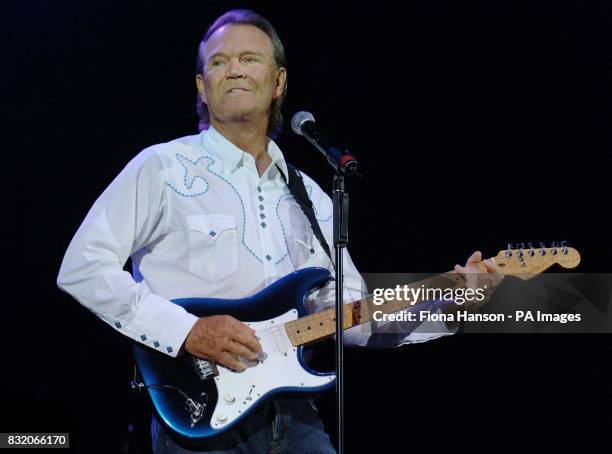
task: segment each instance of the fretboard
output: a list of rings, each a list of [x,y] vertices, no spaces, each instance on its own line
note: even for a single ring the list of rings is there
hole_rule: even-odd
[[[336,328],[335,308],[330,308],[298,319],[290,322],[285,323],[285,329],[293,346],[307,345],[318,342],[335,334]],[[423,298],[411,301],[392,299],[378,305],[373,302],[374,298],[372,296],[343,305],[343,326],[345,330],[350,328],[373,320],[375,310],[387,314],[389,314],[406,309],[423,302]],[[461,275],[449,272],[409,284],[408,287],[421,288],[449,289],[464,287],[466,282]]]
[[[565,268],[569,269],[577,267],[580,262],[580,255],[576,249],[564,246],[558,247],[553,244],[551,248],[510,249],[500,251],[493,259],[498,266],[500,274],[517,276],[522,279],[528,279],[544,271],[553,265],[558,264]],[[310,344],[324,339],[333,335],[336,327],[335,308],[330,308],[284,324],[290,340],[294,346]],[[415,299],[408,301],[404,299],[385,299],[384,303],[380,305],[374,304],[372,296],[361,300],[343,305],[343,328],[347,329],[373,320],[374,313],[379,311],[386,315],[403,310],[430,299]],[[453,272],[449,272],[408,284],[408,288],[442,289],[450,289],[465,288],[465,278],[460,274]],[[487,272],[481,265],[481,272]]]

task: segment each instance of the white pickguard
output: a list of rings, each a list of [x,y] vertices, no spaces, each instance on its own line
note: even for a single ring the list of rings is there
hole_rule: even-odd
[[[215,377],[218,394],[218,400],[210,422],[211,427],[220,429],[229,424],[253,406],[269,392],[276,389],[286,387],[301,388],[305,390],[320,387],[334,380],[336,375],[322,376],[313,375],[303,369],[298,359],[297,348],[292,345],[283,326],[285,322],[297,319],[298,312],[294,309],[276,318],[261,322],[244,322],[249,326],[254,329],[264,352],[263,360],[258,363],[254,362],[245,362],[248,367],[242,372],[234,372],[224,367],[218,367],[219,375]]]

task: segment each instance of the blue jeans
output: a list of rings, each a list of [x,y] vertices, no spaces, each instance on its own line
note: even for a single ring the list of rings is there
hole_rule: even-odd
[[[257,454],[303,453],[316,454],[331,454],[336,453],[324,428],[316,408],[311,400],[301,399],[289,399],[278,401],[265,405],[239,427],[231,430],[224,434],[212,440],[209,446],[198,451],[189,450],[178,445],[167,435],[164,429],[154,416],[152,420],[152,446],[154,454],[184,454],[196,452],[212,454],[236,454],[240,453]]]

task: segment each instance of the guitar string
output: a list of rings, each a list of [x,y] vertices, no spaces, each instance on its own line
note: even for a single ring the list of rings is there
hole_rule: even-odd
[[[291,334],[287,331],[287,324],[291,322],[303,321],[306,318],[313,317],[313,322],[317,319],[326,318],[329,320],[328,312],[329,308],[319,312],[313,313],[301,318],[289,321],[273,327],[269,326],[261,330],[256,330],[256,332],[260,338],[264,338],[273,337],[275,333],[273,332],[274,328],[283,328],[288,337],[291,338]],[[550,255],[548,260],[538,265],[547,268],[556,262],[556,256]],[[348,303],[343,304],[352,304],[363,301],[368,302],[368,296],[366,298]],[[335,325],[330,333],[325,333],[324,335],[332,335],[335,331]],[[525,274],[523,273],[504,273],[502,269],[502,274],[512,275],[515,274]],[[323,329],[319,328],[319,331],[323,334]],[[321,321],[319,326],[323,326]],[[299,341],[299,337],[305,337],[303,336],[297,336]],[[508,263],[501,262],[505,265]],[[505,259],[509,257],[501,257]],[[451,271],[446,273],[453,273]],[[347,328],[353,327],[351,325]],[[492,258],[497,258],[497,256]]]
[[[291,322],[302,321],[303,324],[305,318],[310,317],[318,317],[320,319],[323,315],[329,309],[325,309],[325,310],[318,312],[278,325],[275,327],[268,326],[262,330],[255,331],[262,337],[274,336],[273,329],[279,327],[283,327],[287,333],[287,324]],[[549,267],[547,266],[556,263],[555,256],[550,255],[548,259],[542,263],[539,264],[540,268],[542,266]],[[367,296],[366,298],[348,303],[344,304],[351,304],[362,301],[369,302]],[[502,270],[502,274],[512,275],[515,274],[523,274],[526,272],[518,273],[503,273],[504,270]],[[501,262],[497,264],[503,263],[506,267],[509,264],[506,262]],[[446,273],[453,273],[450,271]],[[299,337],[305,337],[303,336],[296,336]],[[316,322],[316,319],[312,320]]]

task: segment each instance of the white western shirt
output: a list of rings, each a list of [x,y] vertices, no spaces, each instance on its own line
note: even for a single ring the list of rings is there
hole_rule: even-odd
[[[68,247],[58,277],[58,285],[103,320],[128,337],[175,357],[197,318],[169,300],[191,297],[239,298],[251,295],[297,269],[313,266],[325,267],[333,272],[331,261],[314,235],[307,219],[291,195],[276,166],[289,176],[282,151],[270,140],[267,151],[273,162],[260,177],[253,157],[239,149],[212,127],[206,131],[147,148],[137,155],[115,179],[94,204]],[[306,188],[314,205],[316,217],[328,242],[332,246],[332,201],[314,181],[302,173]],[[345,250],[344,293],[346,302],[360,299],[365,286],[348,253]],[[416,331],[388,338],[393,346],[408,342],[420,342],[448,333],[442,326],[420,332]],[[334,282],[308,298],[308,311],[316,312],[334,304]],[[365,325],[347,330],[345,338],[348,345],[366,345],[371,335],[371,327]],[[131,255],[133,266],[133,276],[122,268]]]

